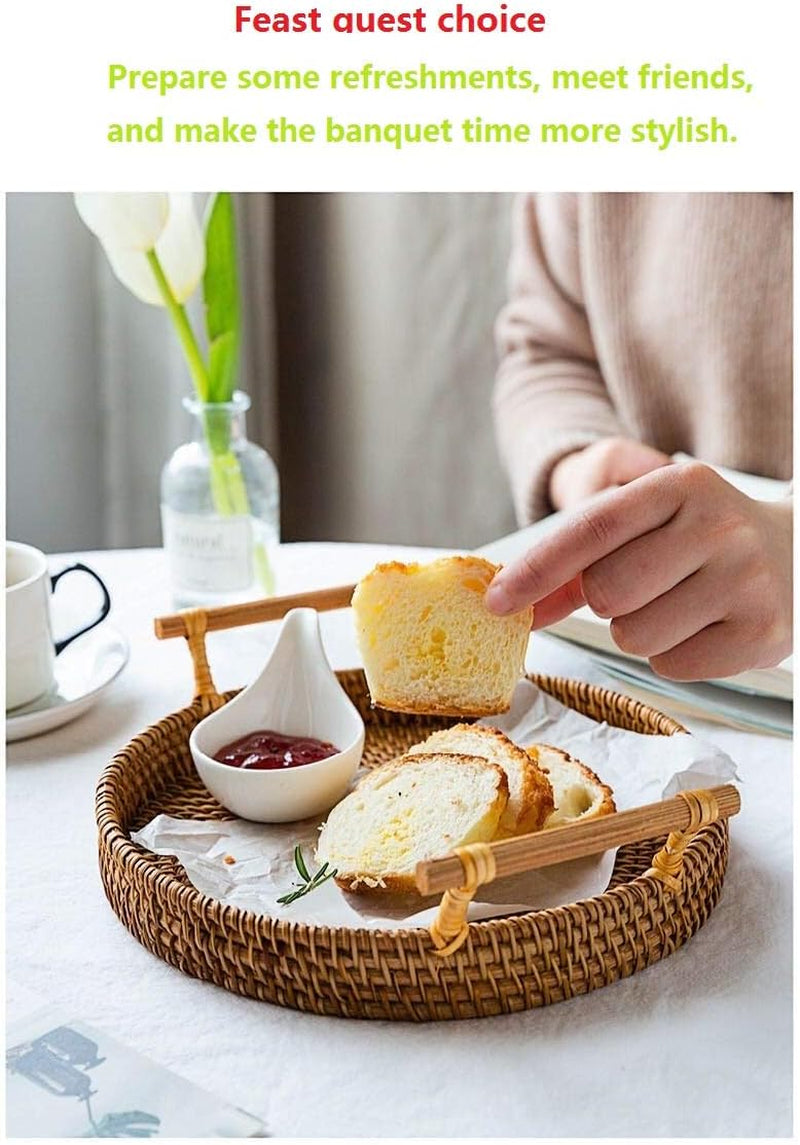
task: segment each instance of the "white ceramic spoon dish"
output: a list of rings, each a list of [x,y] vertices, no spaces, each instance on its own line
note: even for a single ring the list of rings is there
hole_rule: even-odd
[[[322,644],[317,611],[306,607],[290,611],[284,619],[275,647],[259,677],[230,702],[201,721],[190,734],[189,747],[201,781],[223,806],[244,819],[273,823],[294,821],[326,812],[345,795],[362,757],[365,734],[363,721],[331,669]],[[224,746],[261,728],[289,735],[308,736],[336,745],[339,752],[317,762],[273,770],[248,770],[218,762],[212,757]]]

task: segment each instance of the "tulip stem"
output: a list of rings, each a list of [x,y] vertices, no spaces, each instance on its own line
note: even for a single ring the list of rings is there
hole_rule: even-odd
[[[209,449],[211,491],[216,510],[222,516],[241,515],[251,517],[247,491],[238,458],[230,448],[228,424],[220,425],[207,409],[205,420],[205,434]],[[175,327],[200,400],[209,404],[210,380],[209,373],[185,310],[175,297],[155,251],[151,249],[145,253],[160,293]],[[274,578],[263,542],[254,539],[254,558],[256,575],[265,593],[270,595],[274,590]]]
[[[188,365],[197,389],[198,395],[203,402],[207,402],[210,386],[210,381],[208,371],[184,307],[175,298],[155,250],[145,251],[145,256],[154,276],[157,286],[176,329]]]

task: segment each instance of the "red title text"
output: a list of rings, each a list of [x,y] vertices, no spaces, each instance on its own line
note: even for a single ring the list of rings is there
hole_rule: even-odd
[[[293,33],[318,33],[328,30],[343,34],[366,33],[425,33],[430,29],[445,33],[540,33],[545,30],[546,18],[542,13],[511,9],[508,3],[502,3],[493,10],[472,11],[459,2],[454,8],[431,17],[423,7],[403,11],[345,10],[326,15],[329,25],[324,28],[322,11],[315,7],[296,12],[255,10],[251,5],[237,5],[235,9],[235,32],[247,32],[280,34]]]

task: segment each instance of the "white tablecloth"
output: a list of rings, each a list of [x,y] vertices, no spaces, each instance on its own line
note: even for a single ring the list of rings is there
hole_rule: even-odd
[[[692,730],[718,742],[737,762],[742,779],[743,812],[732,822],[732,852],[722,900],[703,930],[673,956],[623,982],[569,1002],[499,1019],[417,1025],[320,1018],[251,1001],[181,974],[152,956],[131,937],[106,904],[97,870],[93,799],[97,779],[106,762],[134,733],[190,700],[192,674],[184,641],[156,642],[152,632],[152,616],[172,610],[159,550],[81,554],[107,579],[114,603],[111,621],[131,639],[131,660],[121,677],[91,712],[57,732],[8,746],[7,957],[11,1007],[18,989],[51,1000],[203,1087],[263,1118],[275,1136],[770,1136],[791,1134],[791,745],[786,741],[695,723]],[[380,558],[412,552],[375,546],[306,544],[283,547],[279,567],[281,591],[352,581]],[[227,688],[248,683],[270,649],[276,625],[210,635],[209,654],[218,685]],[[532,641],[529,668],[612,684],[583,654],[541,636]],[[335,668],[358,664],[348,612],[323,616],[325,644]]]

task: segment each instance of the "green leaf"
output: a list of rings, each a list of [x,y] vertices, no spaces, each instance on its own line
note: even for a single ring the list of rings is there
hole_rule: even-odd
[[[296,867],[301,877],[305,882],[309,882],[311,878],[303,858],[301,846],[298,844],[295,849],[294,858]]]
[[[210,342],[208,370],[210,382],[211,400],[217,402],[229,402],[236,386],[238,371],[238,353],[239,349],[237,333],[229,330]]]
[[[203,279],[203,290],[209,350],[209,400],[215,402],[229,402],[236,386],[240,343],[240,301],[236,255],[236,226],[233,199],[231,193],[221,192],[213,196],[208,207],[205,224],[206,264]]]
[[[324,881],[325,877],[325,873],[328,867],[328,862],[326,861],[320,869],[316,873],[313,878],[312,882],[316,883],[320,881]]]

